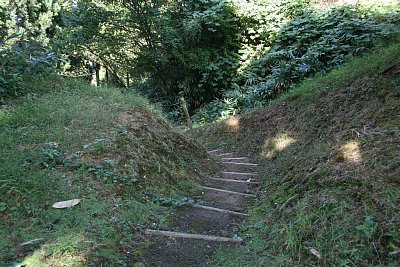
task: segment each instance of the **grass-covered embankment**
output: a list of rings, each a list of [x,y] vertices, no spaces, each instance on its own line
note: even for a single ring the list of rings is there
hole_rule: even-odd
[[[196,130],[196,134],[203,139],[205,144],[223,144],[256,157],[262,164],[261,178],[263,182],[259,189],[259,198],[251,213],[251,217],[244,226],[244,234],[249,238],[247,244],[214,257],[216,266],[398,266],[400,243],[400,191],[399,180],[400,166],[399,162],[400,140],[400,49],[397,44],[361,58],[357,58],[335,71],[307,80],[263,109]]]
[[[161,119],[159,113],[144,99],[132,93],[123,93],[117,89],[104,87],[91,87],[82,82],[50,77],[45,80],[32,84],[29,91],[36,92],[17,99],[8,100],[7,104],[0,108],[0,266],[7,266],[18,262],[25,266],[80,266],[93,265],[122,266],[140,259],[147,241],[140,236],[140,229],[151,224],[162,222],[173,209],[162,206],[180,205],[191,186],[199,177],[200,170],[206,171],[205,151],[194,142],[187,139]],[[77,198],[82,202],[73,208],[57,210],[51,207],[54,202]],[[22,242],[39,239],[31,245],[20,246]]]

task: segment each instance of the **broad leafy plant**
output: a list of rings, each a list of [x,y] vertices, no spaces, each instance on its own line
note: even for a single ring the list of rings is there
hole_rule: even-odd
[[[55,53],[43,48],[38,43],[15,39],[17,40],[14,44],[10,45],[6,42],[0,42],[0,96],[18,95],[22,89],[32,78],[36,78],[41,75],[51,72],[54,68],[54,64],[62,60],[56,56]]]
[[[349,6],[333,8],[328,10],[315,10],[307,9],[300,11],[294,6],[288,9],[282,5],[281,13],[287,13],[290,19],[280,25],[279,30],[266,32],[251,28],[250,40],[257,41],[259,47],[249,44],[237,52],[241,57],[239,72],[229,85],[230,89],[224,92],[221,98],[210,103],[199,110],[193,119],[199,122],[211,121],[220,118],[224,118],[224,114],[234,114],[260,106],[263,102],[276,97],[281,93],[289,89],[292,85],[313,74],[320,72],[326,72],[340,65],[353,56],[357,56],[371,49],[384,39],[388,39],[398,30],[394,24],[396,14],[390,14],[386,22],[381,15],[378,21],[373,12]],[[283,22],[282,18],[273,13],[272,25],[278,21]],[[236,103],[234,107],[226,105],[227,98]]]

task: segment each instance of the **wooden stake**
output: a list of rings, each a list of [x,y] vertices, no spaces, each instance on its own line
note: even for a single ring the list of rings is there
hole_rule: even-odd
[[[249,216],[248,214],[244,213],[238,212],[222,209],[217,208],[213,207],[206,206],[194,204],[191,205],[191,206],[196,208],[200,208],[202,209],[214,211],[226,214],[229,214],[241,216]]]
[[[191,130],[193,129],[192,121],[191,120],[188,110],[186,102],[183,96],[180,99],[182,107],[183,110],[186,118],[188,128]]]
[[[219,149],[214,149],[216,150],[207,151],[207,153],[208,153],[212,154],[223,150]]]
[[[210,179],[218,181],[230,182],[241,183],[257,184],[258,184],[258,182],[246,180],[238,180],[230,179],[214,178],[210,178]]]
[[[249,158],[245,157],[239,157],[235,158],[222,158],[222,160],[246,160]]]
[[[228,164],[237,165],[252,166],[258,166],[258,164],[249,163],[245,163],[231,162],[223,162],[223,164]]]
[[[222,154],[216,155],[220,157],[225,156],[230,156],[234,154],[235,153],[226,153]]]
[[[235,175],[250,176],[256,176],[259,174],[257,173],[247,173],[231,172],[221,172],[224,174]]]
[[[250,197],[255,197],[255,195],[244,193],[243,193],[232,191],[222,189],[214,188],[203,186],[199,186],[200,188],[208,190],[220,192],[225,193],[239,195]]]
[[[210,241],[225,242],[232,242],[239,243],[243,242],[243,239],[239,238],[231,238],[215,236],[196,234],[183,233],[179,232],[165,231],[156,230],[146,229],[144,234],[151,235],[158,235],[170,237],[174,238],[178,238],[193,239]]]

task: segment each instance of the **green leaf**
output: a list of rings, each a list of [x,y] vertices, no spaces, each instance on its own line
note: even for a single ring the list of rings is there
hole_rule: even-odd
[[[0,202],[0,213],[5,211],[7,208],[7,204],[3,202]]]

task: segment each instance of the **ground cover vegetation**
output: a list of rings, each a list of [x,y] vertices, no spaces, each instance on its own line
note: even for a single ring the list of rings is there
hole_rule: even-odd
[[[214,260],[216,266],[398,266],[400,244],[399,221],[399,208],[400,200],[398,152],[399,148],[399,92],[400,50],[398,44],[370,55],[350,61],[347,65],[327,74],[307,80],[289,92],[282,95],[266,108],[197,129],[194,133],[205,145],[227,147],[238,153],[250,155],[262,163],[260,177],[264,183],[259,189],[259,200],[252,210],[250,219],[243,226],[243,236],[249,237],[247,245],[215,255]]]
[[[164,222],[173,209],[194,201],[185,197],[192,191],[196,183],[209,168],[204,149],[177,132],[159,117],[160,113],[144,99],[131,93],[123,93],[112,87],[92,87],[84,82],[50,76],[32,85],[32,91],[42,87],[48,88],[48,92],[27,95],[7,103],[0,111],[0,195],[0,266],[18,265],[25,266],[80,266],[106,264],[115,265],[131,264],[140,259],[144,248],[150,243],[140,236],[140,229]],[[81,199],[79,206],[66,210],[58,210],[51,207],[52,203],[70,199]],[[37,239],[41,242],[28,245],[19,245],[27,241]]]

